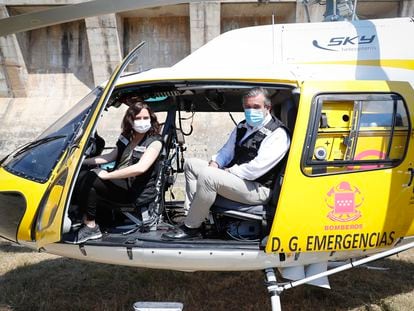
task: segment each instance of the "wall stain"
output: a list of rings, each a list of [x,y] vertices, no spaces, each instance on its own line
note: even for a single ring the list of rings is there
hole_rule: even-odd
[[[73,36],[71,32],[69,31],[67,23],[61,26],[63,27],[62,28],[63,34],[61,40],[61,48],[62,66],[64,70],[65,74],[68,70],[69,68],[69,59],[71,54],[70,47],[70,46],[73,41]]]

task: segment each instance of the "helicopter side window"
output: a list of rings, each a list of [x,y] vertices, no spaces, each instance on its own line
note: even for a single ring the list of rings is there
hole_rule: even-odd
[[[350,95],[323,95],[316,97],[314,104],[312,127],[308,130],[307,148],[308,152],[305,154],[303,168],[306,175],[315,175],[386,168],[397,166],[405,156],[409,139],[410,125],[404,100],[397,94],[378,94]]]

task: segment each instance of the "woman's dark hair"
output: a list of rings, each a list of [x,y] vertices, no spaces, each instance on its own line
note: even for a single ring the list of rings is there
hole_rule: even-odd
[[[140,113],[142,109],[147,109],[150,115],[151,127],[147,133],[148,136],[156,135],[160,133],[160,125],[155,114],[149,107],[147,104],[141,101],[137,101],[139,102],[132,103],[127,110],[123,118],[122,123],[122,135],[126,137],[130,138],[134,135],[135,131],[133,129],[134,120],[136,115]]]

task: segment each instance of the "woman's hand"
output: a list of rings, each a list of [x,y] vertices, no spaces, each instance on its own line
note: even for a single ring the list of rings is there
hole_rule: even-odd
[[[109,179],[109,173],[105,170],[98,168],[93,169],[91,170],[96,173],[98,177],[102,179],[102,180],[106,180]]]

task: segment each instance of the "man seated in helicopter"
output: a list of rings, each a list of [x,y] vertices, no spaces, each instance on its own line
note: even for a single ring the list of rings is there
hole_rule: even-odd
[[[183,225],[173,231],[163,234],[163,239],[170,240],[176,240],[198,238],[201,234],[199,229],[204,221],[208,218],[209,211],[216,198],[217,194],[230,200],[246,204],[255,205],[265,204],[270,198],[272,185],[276,178],[278,164],[287,152],[290,145],[290,139],[287,128],[274,116],[270,113],[271,107],[271,102],[268,91],[260,86],[249,90],[243,97],[243,107],[245,115],[245,120],[239,123],[233,131],[224,145],[212,158],[209,162],[198,159],[187,159],[184,168],[186,184],[186,197],[184,207],[189,210]]]
[[[106,199],[120,203],[132,203],[138,208],[155,200],[156,193],[155,188],[160,152],[162,148],[162,140],[160,134],[160,125],[154,112],[144,102],[138,101],[129,106],[122,120],[122,132],[113,151],[107,154],[97,156],[84,160],[83,166],[95,166],[115,161],[115,169],[109,172],[99,168],[81,170],[74,192],[74,199],[84,213],[83,226],[64,240],[65,242],[77,244],[102,237],[99,225],[95,223],[98,200]]]

